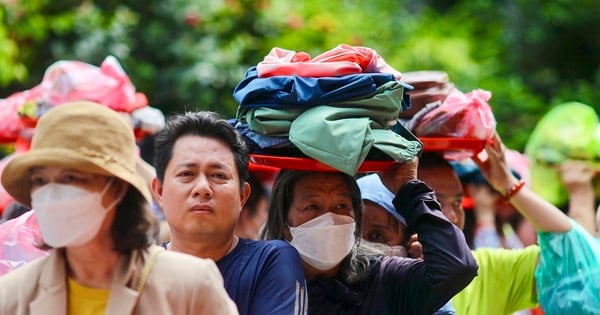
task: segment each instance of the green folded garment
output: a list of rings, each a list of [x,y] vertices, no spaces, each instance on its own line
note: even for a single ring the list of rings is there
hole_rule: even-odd
[[[290,141],[306,155],[350,175],[354,175],[373,147],[386,154],[392,159],[399,161],[410,161],[422,151],[422,143],[406,129],[408,137],[404,137],[388,129],[397,123],[396,119],[401,111],[404,86],[397,82],[388,82],[378,88],[372,97],[316,106],[306,109],[286,109],[260,108],[250,109],[243,113],[239,113],[238,117],[243,117],[254,132],[270,136],[288,136]]]
[[[340,117],[340,112],[335,108],[324,106],[319,106],[306,111],[293,122],[290,131],[289,138],[292,143],[306,155],[343,172],[350,175],[355,175],[369,152],[374,147],[380,150],[396,161],[409,162],[422,151],[422,143],[416,139],[407,139],[388,129],[373,129],[372,124],[376,127],[382,127],[368,117],[356,118],[346,118]],[[323,120],[315,123],[319,119]]]

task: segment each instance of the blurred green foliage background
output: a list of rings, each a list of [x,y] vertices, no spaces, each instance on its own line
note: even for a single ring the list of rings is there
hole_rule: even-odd
[[[420,1],[394,0],[363,1],[355,0],[324,1],[320,0],[153,0],[107,1],[0,0],[0,98],[32,87],[41,81],[44,70],[57,60],[74,59],[97,65],[109,54],[116,56],[140,92],[147,93],[152,106],[162,109],[165,114],[187,110],[211,109],[232,118],[237,106],[230,95],[248,67],[257,63],[275,46],[308,53],[315,56],[342,43],[365,46],[375,49],[388,63],[401,72],[434,69],[448,72],[453,83],[464,93],[479,87],[493,92],[491,104],[499,124],[499,132],[510,147],[522,150],[537,120],[554,105],[571,100],[583,102],[598,108],[600,104],[600,6],[596,0],[424,0]]]

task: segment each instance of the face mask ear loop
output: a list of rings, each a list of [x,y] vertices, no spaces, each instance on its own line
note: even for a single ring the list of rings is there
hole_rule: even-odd
[[[102,196],[103,197],[104,195],[108,190],[114,181],[114,177],[111,177],[107,183],[104,187],[102,191],[100,192],[100,196]]]
[[[102,199],[104,195],[108,190],[114,181],[116,179],[113,177],[112,176],[105,186],[100,194],[100,199]],[[108,211],[120,202],[121,202],[124,197],[125,193],[122,193],[121,196],[120,196],[113,201],[105,210],[106,211]]]

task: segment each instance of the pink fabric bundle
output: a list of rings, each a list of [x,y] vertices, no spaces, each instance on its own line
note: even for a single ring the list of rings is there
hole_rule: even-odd
[[[401,73],[390,66],[384,60],[376,51],[371,48],[341,44],[333,49],[322,54],[311,60],[310,55],[304,52],[298,52],[275,47],[269,53],[257,66],[258,75],[262,78],[266,77],[277,76],[322,77],[333,76],[339,76],[362,73],[388,73],[393,74],[396,80],[401,80]]]

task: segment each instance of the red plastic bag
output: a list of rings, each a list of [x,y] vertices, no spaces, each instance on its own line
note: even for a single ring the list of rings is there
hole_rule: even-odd
[[[428,113],[417,123],[413,131],[418,137],[446,137],[475,138],[483,140],[487,140],[491,138],[496,128],[496,122],[492,112],[491,108],[487,102],[491,97],[491,92],[480,89],[464,94],[455,88],[444,101],[442,105]]]

